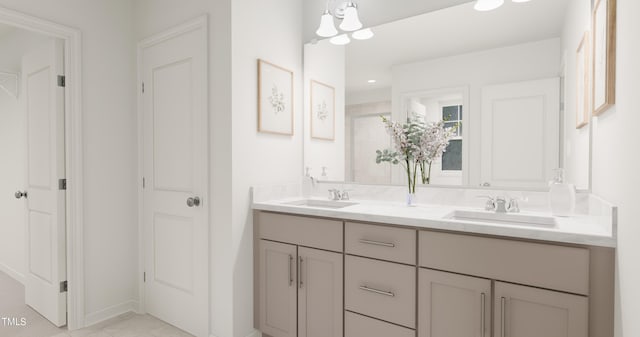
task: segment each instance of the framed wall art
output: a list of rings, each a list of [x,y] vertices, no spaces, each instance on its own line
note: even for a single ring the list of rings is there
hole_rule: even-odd
[[[310,90],[311,96],[310,102],[311,106],[311,115],[310,117],[311,123],[310,127],[311,131],[311,138],[327,140],[335,140],[335,88],[329,85],[313,80],[311,80]]]
[[[602,113],[615,103],[615,82],[616,60],[616,0],[597,0],[594,5],[592,16],[592,78],[592,107],[593,115],[598,115]]]
[[[590,67],[589,32],[585,32],[576,52],[576,128],[579,129],[585,126],[589,123],[590,114],[590,95],[591,90],[590,83]]]
[[[286,135],[293,135],[294,123],[293,92],[293,72],[289,70],[260,59],[258,61],[258,132]]]

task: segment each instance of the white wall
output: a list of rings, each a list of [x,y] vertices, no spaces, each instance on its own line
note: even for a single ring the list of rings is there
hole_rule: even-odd
[[[449,57],[402,65],[393,66],[393,82],[392,89],[394,120],[404,120],[407,116],[401,116],[401,101],[400,96],[405,93],[420,91],[469,86],[470,92],[470,105],[465,112],[469,119],[468,123],[473,129],[469,129],[470,163],[469,168],[480,168],[480,132],[472,127],[481,125],[480,115],[481,99],[481,88],[486,85],[514,82],[559,76],[561,59],[560,46],[560,38],[552,39]],[[470,170],[469,184],[477,186],[480,182],[480,170]],[[402,183],[404,179],[401,174],[393,174],[398,183]]]
[[[234,0],[232,8],[232,65],[233,135],[232,139],[233,167],[233,193],[232,250],[228,256],[234,259],[233,287],[234,301],[234,329],[233,336],[244,337],[253,332],[253,223],[249,191],[250,186],[279,182],[298,182],[302,179],[303,123],[303,74],[302,70],[303,50],[301,30],[302,24],[301,14],[303,2],[298,0]],[[259,57],[294,71],[294,136],[285,136],[257,133],[257,84],[256,61]]]
[[[392,91],[391,87],[375,89],[364,91],[350,92],[346,93],[346,105],[350,105],[370,103],[386,101],[391,101],[391,95]]]
[[[0,89],[0,157],[2,161],[0,168],[0,270],[5,272],[22,282],[26,268],[25,256],[26,252],[26,229],[26,204],[24,199],[16,200],[13,195],[16,190],[24,190],[26,185],[26,131],[24,109],[19,97],[13,97]],[[0,37],[0,48],[3,52],[0,56],[0,71],[12,73],[20,75],[21,70],[21,61],[22,57],[47,41],[49,38],[22,30],[16,30]],[[20,82],[20,76],[18,76],[18,93],[22,90]]]
[[[618,0],[617,43],[616,105],[594,120],[593,159],[593,191],[619,207],[618,221],[617,271],[616,286],[616,337],[633,337],[640,336],[640,321],[637,316],[640,311],[640,269],[637,264],[640,259],[640,208],[638,207],[640,183],[640,159],[638,155],[640,115],[640,58],[640,46],[637,42],[640,36],[640,2],[636,0]]]
[[[82,33],[83,101],[84,171],[84,220],[85,314],[88,321],[104,318],[109,315],[135,306],[137,295],[135,284],[137,273],[136,254],[137,226],[135,129],[134,98],[134,61],[131,34],[131,2],[127,0],[96,0],[92,1],[72,0],[46,1],[38,0],[0,0],[0,6],[5,7],[79,29]]]
[[[305,44],[304,49],[304,113],[303,117],[304,123],[304,168],[310,167],[310,175],[316,178],[334,181],[343,181],[345,177],[345,60],[345,47],[330,44],[327,39],[314,44]],[[311,79],[335,87],[335,137],[334,141],[311,138],[310,121],[311,116],[310,95],[310,83]],[[326,167],[327,177],[322,177],[322,167]]]
[[[576,52],[585,32],[590,30],[591,20],[590,0],[571,0],[565,21],[562,38],[562,49],[566,77],[564,86],[565,92],[564,132],[563,147],[565,175],[566,179],[576,185],[580,189],[588,189],[590,181],[590,125],[588,125],[576,130],[577,84],[577,65]]]

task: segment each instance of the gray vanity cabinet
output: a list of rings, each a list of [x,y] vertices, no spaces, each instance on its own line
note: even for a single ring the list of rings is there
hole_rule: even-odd
[[[588,336],[588,297],[576,295],[495,281],[494,295],[494,337],[581,337]]]
[[[260,330],[273,337],[297,337],[297,280],[296,271],[297,247],[293,245],[260,240],[259,247],[260,264],[259,271],[260,303]]]
[[[427,269],[421,269],[419,273],[418,337],[449,337],[456,336],[481,337],[490,336],[491,330],[491,280],[438,271]]]
[[[260,240],[260,273],[259,277],[260,291],[260,330],[271,337],[341,337],[343,333],[342,301],[343,297],[343,254],[263,240]]]
[[[258,227],[256,227],[257,240],[256,271],[259,275],[255,289],[258,293],[256,307],[260,308],[256,314],[259,318],[257,325],[261,332],[270,337],[343,337],[343,222],[262,212],[256,215]]]
[[[299,263],[298,318],[299,326],[298,337],[341,337],[343,333],[343,317],[342,313],[343,303],[343,254],[314,249],[298,247]]]

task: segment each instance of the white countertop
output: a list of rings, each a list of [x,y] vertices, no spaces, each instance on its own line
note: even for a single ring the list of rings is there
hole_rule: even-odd
[[[297,197],[263,201],[254,201],[252,205],[253,209],[258,210],[345,220],[359,221],[406,226],[410,227],[492,235],[555,242],[608,247],[616,247],[615,216],[604,220],[602,216],[584,215],[577,215],[569,217],[556,217],[556,226],[535,226],[531,225],[496,223],[450,219],[446,217],[455,210],[484,211],[480,208],[434,205],[420,205],[409,207],[401,203],[384,201],[350,200],[358,204],[342,208],[334,209],[286,204],[303,198]],[[524,211],[520,214],[551,216],[549,213]]]

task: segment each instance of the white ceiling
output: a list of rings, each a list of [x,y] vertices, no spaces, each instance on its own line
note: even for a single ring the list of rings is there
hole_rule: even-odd
[[[391,86],[391,66],[396,65],[466,53],[552,38],[561,36],[567,7],[569,0],[536,0],[526,3],[514,3],[507,0],[503,6],[491,12],[478,12],[473,9],[473,3],[468,3],[374,27],[375,38],[365,41],[354,41],[346,47],[346,85],[347,93],[386,87]],[[368,79],[376,79],[376,84],[367,84]],[[367,17],[362,13],[363,20]]]

